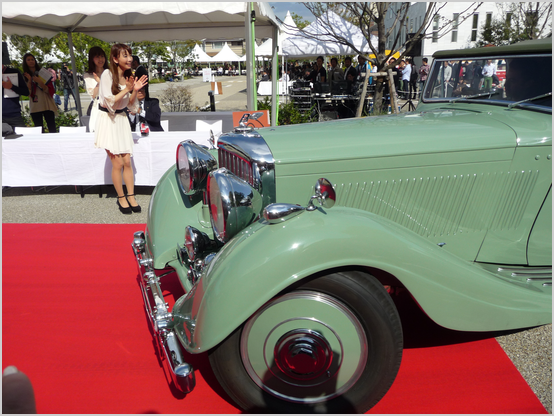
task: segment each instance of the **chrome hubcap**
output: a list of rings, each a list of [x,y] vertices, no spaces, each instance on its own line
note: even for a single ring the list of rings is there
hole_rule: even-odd
[[[360,377],[367,363],[367,344],[365,332],[360,322],[350,309],[330,295],[313,291],[304,290],[289,293],[271,301],[263,307],[247,321],[241,334],[240,343],[241,358],[245,369],[253,381],[263,390],[281,399],[292,402],[310,404],[322,403],[347,392]]]
[[[306,329],[297,329],[289,332],[282,336],[275,346],[274,353],[275,361],[278,368],[284,373],[293,379],[304,380],[309,380],[317,378],[329,370],[333,356],[333,352],[329,344],[323,336],[317,332]]]

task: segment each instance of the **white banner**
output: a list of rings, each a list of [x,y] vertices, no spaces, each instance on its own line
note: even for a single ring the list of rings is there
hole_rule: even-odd
[[[211,75],[212,72],[210,68],[203,68],[202,72],[203,76],[203,82],[212,82]]]

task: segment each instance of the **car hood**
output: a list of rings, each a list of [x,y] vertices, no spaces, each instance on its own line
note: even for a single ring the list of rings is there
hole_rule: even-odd
[[[385,116],[380,116],[295,125],[261,129],[259,131],[268,144],[274,157],[277,169],[286,170],[287,165],[312,163],[318,165],[323,162],[342,161],[400,156],[442,154],[452,152],[470,152],[484,150],[515,148],[517,143],[515,133],[510,127],[496,120],[488,113],[463,110],[435,109],[431,111]],[[434,163],[431,159],[426,158],[430,163]]]

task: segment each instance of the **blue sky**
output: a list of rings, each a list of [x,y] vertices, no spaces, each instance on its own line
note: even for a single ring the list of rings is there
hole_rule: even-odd
[[[269,5],[273,7],[273,12],[279,19],[284,20],[288,11],[295,13],[301,16],[306,20],[313,22],[315,19],[311,13],[302,3],[298,2],[269,2]]]

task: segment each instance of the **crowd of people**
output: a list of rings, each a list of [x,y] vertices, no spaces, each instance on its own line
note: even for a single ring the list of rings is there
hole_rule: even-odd
[[[438,75],[441,83],[445,85],[443,92],[445,96],[457,96],[463,94],[464,90],[476,92],[478,91],[488,92],[502,84],[497,74],[498,68],[498,62],[493,62],[493,60],[482,60],[466,61],[456,61],[444,62]]]
[[[323,56],[318,56],[315,62],[305,62],[301,63],[297,60],[293,62],[287,62],[285,72],[279,67],[279,81],[307,81],[313,83],[326,83],[330,85],[343,82],[347,82],[351,93],[358,87],[358,82],[364,77],[366,73],[374,71],[375,66],[362,56],[358,56],[358,63],[353,66],[351,57],[344,58],[344,65],[342,68],[339,64],[338,58],[332,57],[329,62],[325,66]],[[259,81],[271,81],[272,66],[266,66],[258,70],[258,77]],[[373,79],[370,78],[370,84]]]
[[[342,67],[336,57],[332,57],[325,66],[323,56],[319,56],[314,63],[307,62],[301,63],[298,60],[287,64],[285,75],[279,70],[280,81],[308,81],[312,83],[328,83],[333,90],[332,84],[346,81],[348,85],[346,92],[355,95],[359,92],[360,83],[368,73],[369,75],[368,85],[374,85],[376,80],[370,75],[378,70],[375,62],[359,55],[355,64],[349,56],[345,56]],[[415,99],[426,81],[430,69],[427,58],[423,58],[423,63],[418,69],[412,58],[405,58],[399,61],[392,57],[389,62],[393,66],[395,88],[400,98],[407,99]],[[259,74],[259,81],[271,80],[271,67],[264,67]]]

